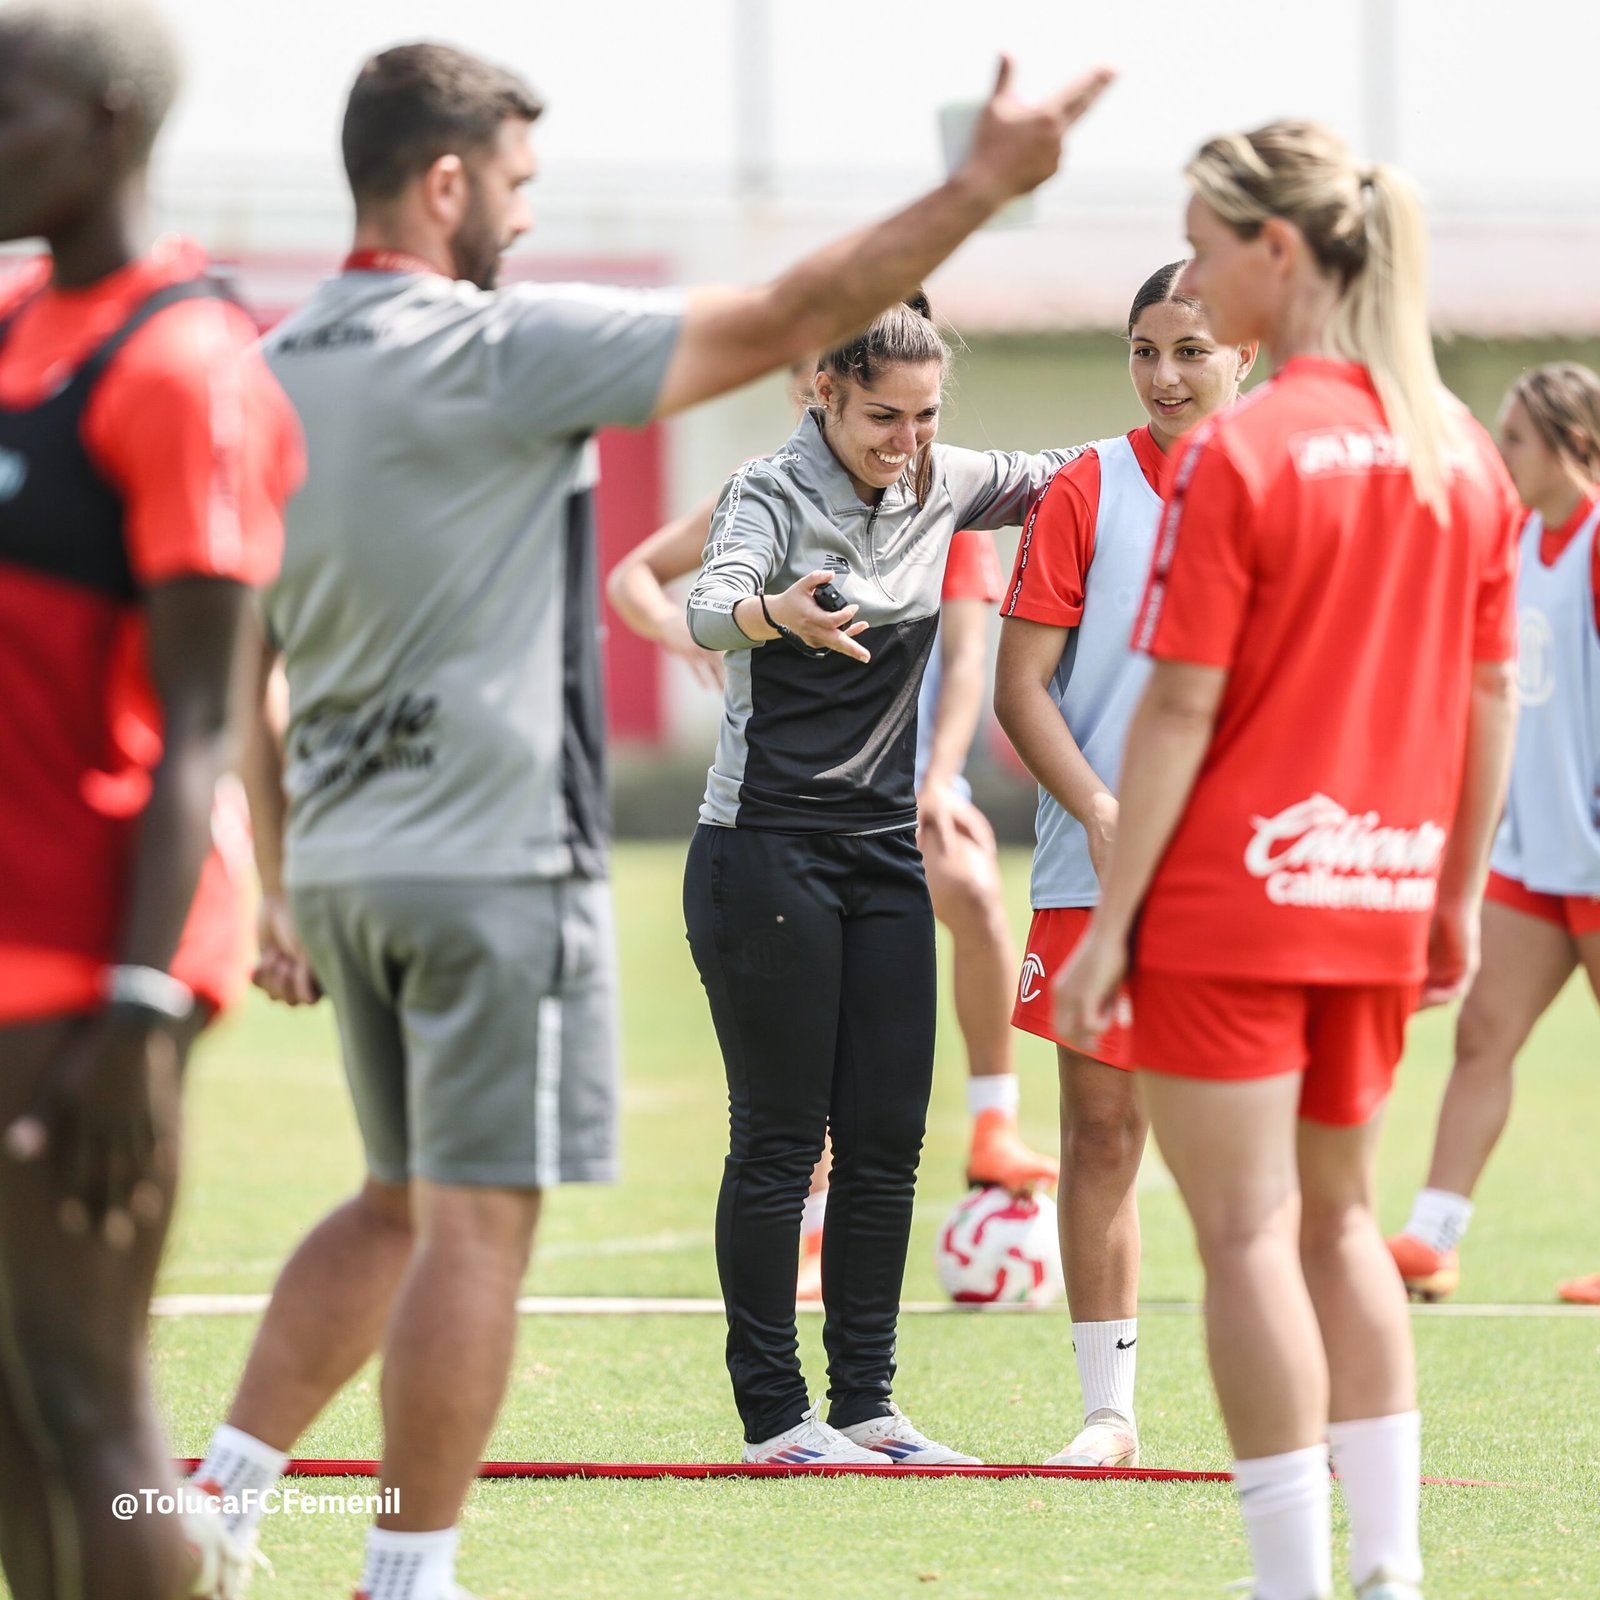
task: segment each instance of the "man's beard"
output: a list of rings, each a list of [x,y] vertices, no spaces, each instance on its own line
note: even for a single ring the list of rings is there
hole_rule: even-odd
[[[473,201],[449,243],[456,277],[468,281],[484,291],[496,288],[503,249],[484,217],[474,189]]]
[[[458,233],[450,242],[456,278],[470,282],[482,290],[492,290],[496,287],[500,266],[500,251],[481,239],[471,240]]]

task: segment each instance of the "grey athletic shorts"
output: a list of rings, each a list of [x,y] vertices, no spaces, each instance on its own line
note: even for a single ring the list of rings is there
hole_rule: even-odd
[[[612,918],[608,883],[589,880],[411,880],[298,887],[291,892],[293,914],[312,965],[337,1014],[345,1066],[372,1175],[395,1185],[414,1177],[451,1185],[541,1188],[561,1183],[616,1180],[618,1078]]]

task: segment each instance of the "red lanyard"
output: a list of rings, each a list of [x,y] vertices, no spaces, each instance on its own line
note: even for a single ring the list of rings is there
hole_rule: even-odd
[[[386,249],[359,249],[352,252],[345,258],[341,270],[345,272],[370,271],[409,274],[445,275],[432,263],[418,256],[402,251]]]

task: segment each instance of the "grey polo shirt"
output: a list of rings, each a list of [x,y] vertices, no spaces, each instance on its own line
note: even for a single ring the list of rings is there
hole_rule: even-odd
[[[282,651],[291,694],[284,777],[289,800],[286,876],[294,886],[390,877],[540,877],[604,875],[607,835],[591,434],[604,425],[641,426],[653,410],[682,320],[677,294],[525,284],[490,293],[437,275],[355,271],[331,279],[264,341],[267,360],[299,413],[308,443],[308,480],[288,509],[284,567],[263,599],[269,638]]]

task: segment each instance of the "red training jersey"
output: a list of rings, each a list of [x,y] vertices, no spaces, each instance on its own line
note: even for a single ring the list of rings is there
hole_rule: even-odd
[[[1018,548],[1010,585],[999,614],[1062,628],[1075,628],[1081,623],[1090,568],[1094,558],[1100,509],[1102,472],[1099,451],[1091,445],[1067,463],[1054,476],[1030,512]],[[1164,495],[1170,462],[1145,425],[1125,435],[1144,478],[1158,498]]]
[[[949,548],[941,593],[941,601],[978,600],[992,604],[1002,593],[1002,575],[992,534],[983,530],[960,530],[955,533]]]
[[[1136,960],[1151,970],[1288,982],[1393,983],[1420,981],[1445,843],[1458,802],[1473,663],[1514,656],[1516,546],[1522,510],[1489,436],[1461,410],[1459,446],[1450,464],[1448,525],[1420,501],[1366,370],[1343,360],[1298,356],[1265,386],[1199,429],[1173,480],[1134,644],[1157,658],[1223,667],[1229,672],[1209,748],[1182,819],[1148,890]]]
[[[115,957],[137,827],[161,753],[160,710],[149,672],[142,595],[152,587],[188,577],[218,577],[256,586],[275,574],[282,547],[282,507],[300,478],[303,460],[298,425],[288,402],[255,351],[256,329],[245,312],[209,294],[160,305],[82,384],[108,346],[152,298],[201,277],[205,257],[188,242],[164,241],[154,252],[83,290],[51,287],[48,262],[36,263],[0,282],[0,432],[13,441],[0,488],[12,503],[0,511],[0,587],[0,804],[0,972],[27,972],[46,987]],[[28,999],[0,980],[0,1020],[26,1013]]]

